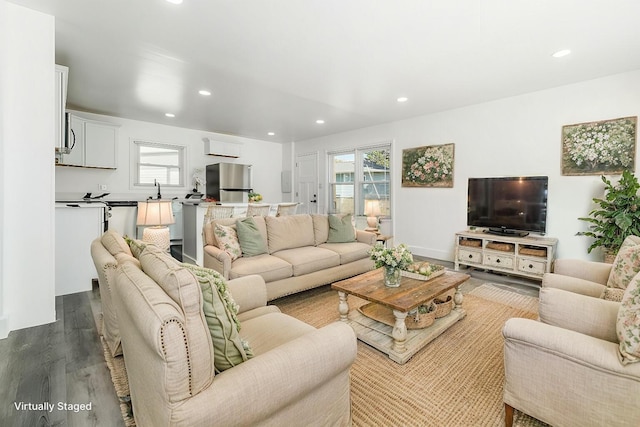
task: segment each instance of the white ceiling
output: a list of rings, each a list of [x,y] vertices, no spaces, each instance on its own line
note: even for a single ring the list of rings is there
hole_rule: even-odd
[[[185,0],[181,6],[161,0],[11,0],[18,4],[56,16],[56,63],[69,66],[68,108],[133,119],[281,142],[297,141],[610,75],[640,68],[640,2],[633,0],[321,0]],[[568,47],[573,53],[561,59],[552,58],[551,54]],[[200,88],[212,91],[208,98],[198,94]],[[395,102],[400,95],[410,98],[406,103]],[[321,126],[315,123],[319,117],[327,122]],[[175,118],[164,117],[165,112],[175,113]]]

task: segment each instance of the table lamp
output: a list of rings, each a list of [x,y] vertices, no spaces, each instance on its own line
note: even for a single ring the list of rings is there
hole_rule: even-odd
[[[365,231],[377,231],[377,226],[378,218],[381,214],[380,200],[374,199],[369,200],[365,200],[365,207],[364,212],[367,217],[367,223],[368,227]]]
[[[170,230],[166,225],[175,223],[172,208],[172,202],[169,200],[146,200],[148,201],[138,202],[138,207],[137,226],[146,226],[143,232],[142,241],[153,244],[165,251],[169,249],[170,245]]]

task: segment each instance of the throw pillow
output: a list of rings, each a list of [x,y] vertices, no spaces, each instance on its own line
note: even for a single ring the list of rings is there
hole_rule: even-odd
[[[214,365],[217,372],[221,372],[239,364],[254,356],[248,343],[239,337],[240,324],[237,318],[238,306],[230,294],[222,276],[214,270],[184,263],[181,265],[194,273],[201,287],[203,299],[203,310],[211,336],[214,349]]]
[[[246,218],[240,219],[236,221],[236,229],[239,242],[243,256],[249,257],[267,253],[267,244],[264,238],[260,232],[253,217]]]
[[[624,365],[640,361],[640,272],[631,280],[624,293],[617,317],[616,330],[619,341],[619,355],[620,362]]]
[[[606,287],[625,289],[634,276],[640,271],[640,245],[625,245],[623,244],[614,261]]]
[[[144,250],[146,248],[147,244],[140,240],[132,239],[128,237],[125,237],[125,241],[128,243],[131,250],[132,255],[136,258],[139,259],[141,254]]]
[[[624,289],[616,288],[612,288],[606,287],[608,288],[605,288],[601,297],[603,299],[610,301],[621,302],[625,291]]]
[[[221,249],[228,253],[232,261],[242,256],[242,252],[237,235],[236,230],[232,227],[219,224],[215,224],[214,229],[214,233],[218,243],[220,249]]]
[[[330,243],[338,243],[353,242],[356,240],[355,235],[355,230],[352,224],[352,216],[349,214],[341,217],[336,215],[329,215],[328,219],[329,221],[329,230],[327,242]]]

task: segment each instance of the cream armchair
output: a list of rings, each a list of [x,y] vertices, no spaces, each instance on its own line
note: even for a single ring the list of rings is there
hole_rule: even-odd
[[[598,298],[620,300],[623,291],[638,271],[638,264],[640,241],[640,236],[630,235],[623,242],[613,264],[572,259],[560,259],[555,261],[554,268],[554,273],[548,273],[543,276],[542,286],[561,289]]]
[[[505,426],[512,426],[514,408],[555,427],[620,426],[640,426],[640,364],[622,365],[618,358],[618,341],[616,333],[616,320],[620,304],[554,288],[543,287],[540,292],[539,314],[540,321],[518,318],[509,319],[503,327],[505,379],[504,388]]]
[[[554,273],[547,273],[543,276],[542,287],[561,289],[572,292],[593,297],[600,298],[603,294],[612,268],[612,264],[574,259],[557,259],[554,264]]]

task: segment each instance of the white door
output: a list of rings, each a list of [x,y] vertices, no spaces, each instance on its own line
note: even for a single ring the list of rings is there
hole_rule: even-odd
[[[304,154],[296,156],[295,180],[296,184],[296,189],[295,199],[299,204],[297,213],[315,214],[318,213],[318,152],[314,153]]]

